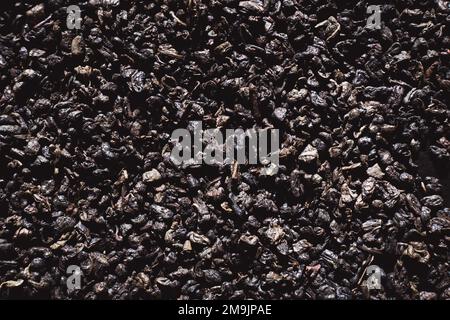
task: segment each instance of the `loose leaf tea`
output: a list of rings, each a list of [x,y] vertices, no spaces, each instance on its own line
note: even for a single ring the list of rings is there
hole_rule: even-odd
[[[449,261],[450,219],[450,129],[449,125],[450,85],[449,1],[415,0],[370,1],[336,0],[152,0],[42,0],[19,1],[3,1],[0,16],[0,298],[99,299],[450,299]],[[206,129],[279,130],[279,163],[275,168],[265,161],[204,164],[200,161],[179,165],[170,156],[178,141],[170,140],[175,129],[186,129],[194,135],[193,123],[200,121]],[[209,142],[204,134],[190,151],[196,158]]]

